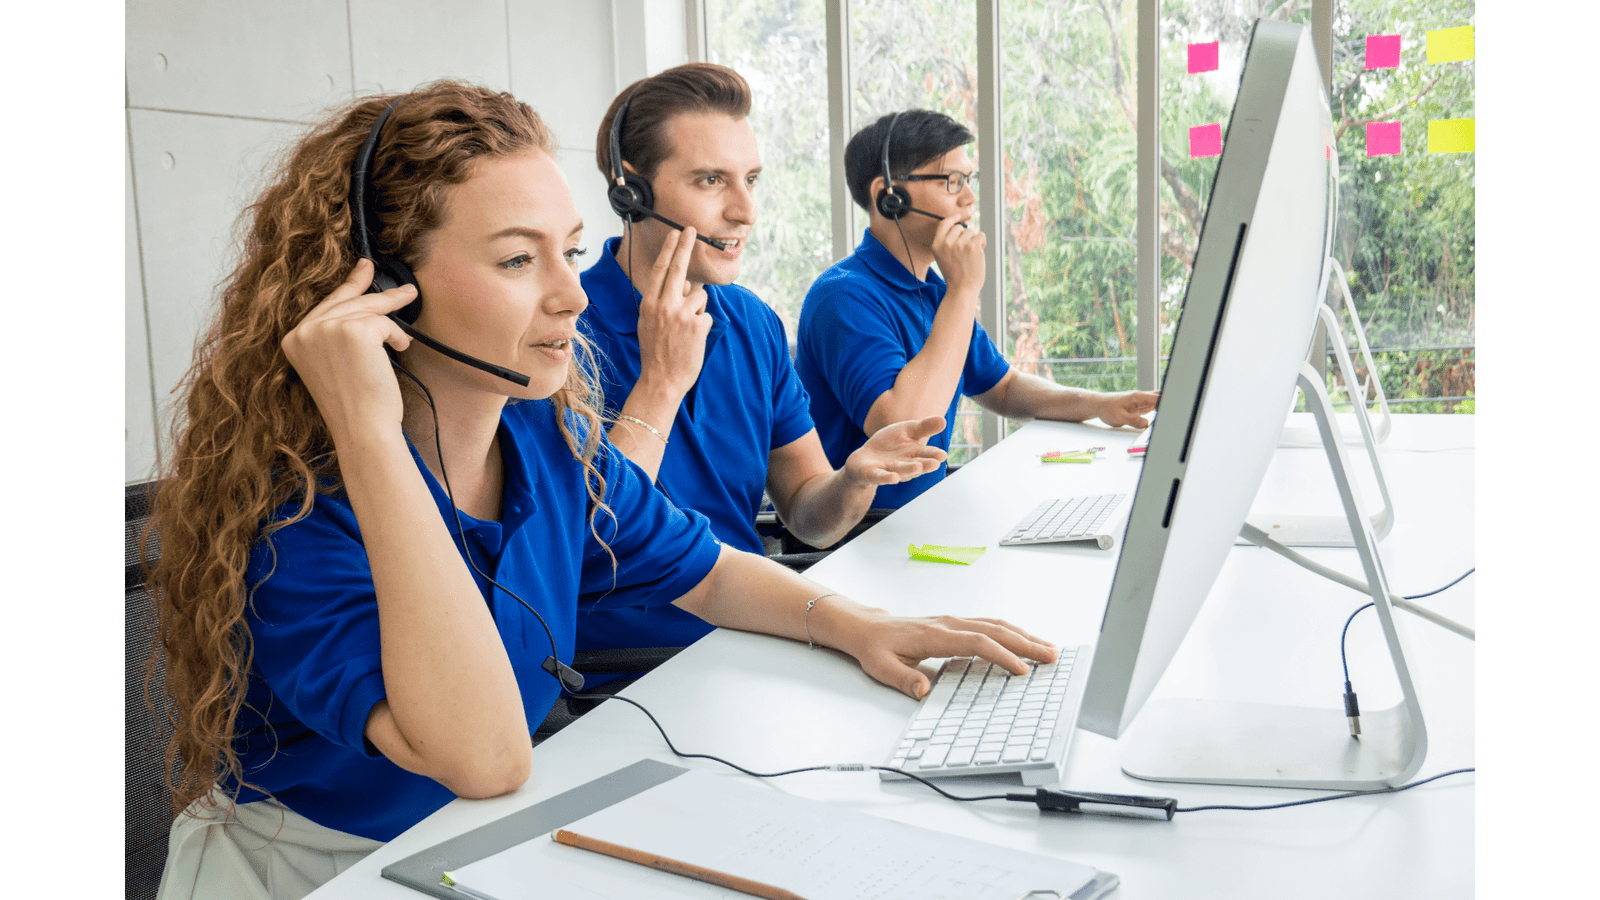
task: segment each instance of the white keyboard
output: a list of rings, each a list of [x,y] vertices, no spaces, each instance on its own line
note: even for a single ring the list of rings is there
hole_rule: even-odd
[[[1125,520],[1128,507],[1127,494],[1103,494],[1045,500],[1005,535],[999,543],[1006,546],[1072,541],[1094,540],[1101,550],[1114,547],[1118,527]]]
[[[946,661],[885,765],[928,778],[953,776],[1019,774],[1024,785],[1035,786],[1060,783],[1088,671],[1088,646],[1061,649],[1057,663],[1035,665],[1028,675],[1017,676],[982,659],[956,658]],[[879,772],[884,780],[904,779],[897,773]]]

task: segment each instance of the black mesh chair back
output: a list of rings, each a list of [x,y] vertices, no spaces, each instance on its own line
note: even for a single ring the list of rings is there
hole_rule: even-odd
[[[152,483],[127,485],[125,495],[125,669],[125,895],[128,900],[152,900],[156,895],[167,853],[169,831],[173,818],[170,795],[164,784],[164,757],[172,731],[165,714],[164,665],[159,657],[147,690],[147,674],[157,634],[157,619],[153,601],[145,587],[145,568],[140,559],[140,539],[149,515]],[[159,547],[153,536],[145,550],[145,558],[152,567],[159,557]]]

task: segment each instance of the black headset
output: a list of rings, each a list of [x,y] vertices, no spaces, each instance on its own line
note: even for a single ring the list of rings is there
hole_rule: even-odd
[[[911,195],[907,189],[894,184],[890,163],[890,148],[893,129],[902,112],[896,112],[890,119],[885,135],[882,151],[882,171],[885,187],[877,196],[875,203],[877,211],[891,221],[898,221],[909,213],[915,213],[941,221],[944,217],[913,206]],[[961,227],[969,227],[963,221]]]
[[[416,278],[408,266],[397,257],[378,251],[375,236],[382,227],[377,217],[377,191],[371,179],[379,139],[384,125],[400,101],[398,97],[381,112],[353,162],[350,195],[352,241],[357,256],[373,260],[375,272],[367,293],[379,293],[407,283],[418,288],[417,298],[405,307],[388,315],[409,336],[449,358],[525,387],[530,383],[528,376],[494,365],[444,345],[414,328],[413,324],[420,314],[422,299]]]
[[[909,192],[905,188],[894,185],[890,164],[890,147],[893,128],[901,113],[897,111],[891,118],[885,134],[882,150],[882,176],[884,180],[884,189],[880,191],[876,199],[876,206],[879,213],[891,220],[898,220],[914,209]]]
[[[683,226],[657,213],[653,208],[653,191],[648,181],[640,174],[627,172],[624,167],[620,147],[623,124],[628,108],[640,85],[636,85],[628,94],[612,121],[608,141],[612,184],[608,189],[607,195],[611,210],[629,224],[651,217],[679,231],[685,230]],[[724,242],[697,233],[696,239],[720,250],[727,249]]]

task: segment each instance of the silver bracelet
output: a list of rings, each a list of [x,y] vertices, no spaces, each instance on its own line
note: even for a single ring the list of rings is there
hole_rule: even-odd
[[[818,596],[809,601],[806,607],[805,616],[805,629],[809,648],[814,650],[818,647],[814,642],[809,627],[809,616],[812,609],[818,601],[825,598],[835,596],[844,596],[837,592],[829,592]]]
[[[646,429],[662,441],[664,445],[669,444],[668,439],[662,432],[643,420],[633,416],[624,414],[618,416],[619,419],[634,423]]]

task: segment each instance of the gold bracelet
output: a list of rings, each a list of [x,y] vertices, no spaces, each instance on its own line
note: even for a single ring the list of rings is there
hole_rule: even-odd
[[[825,598],[835,596],[844,596],[837,592],[829,592],[818,596],[809,601],[806,607],[804,622],[809,648],[814,650],[818,647],[814,642],[809,627],[809,616],[812,609],[818,601]]]
[[[634,423],[646,429],[662,441],[664,445],[668,444],[668,438],[660,431],[643,420],[633,416],[624,414],[618,416],[619,419]]]

